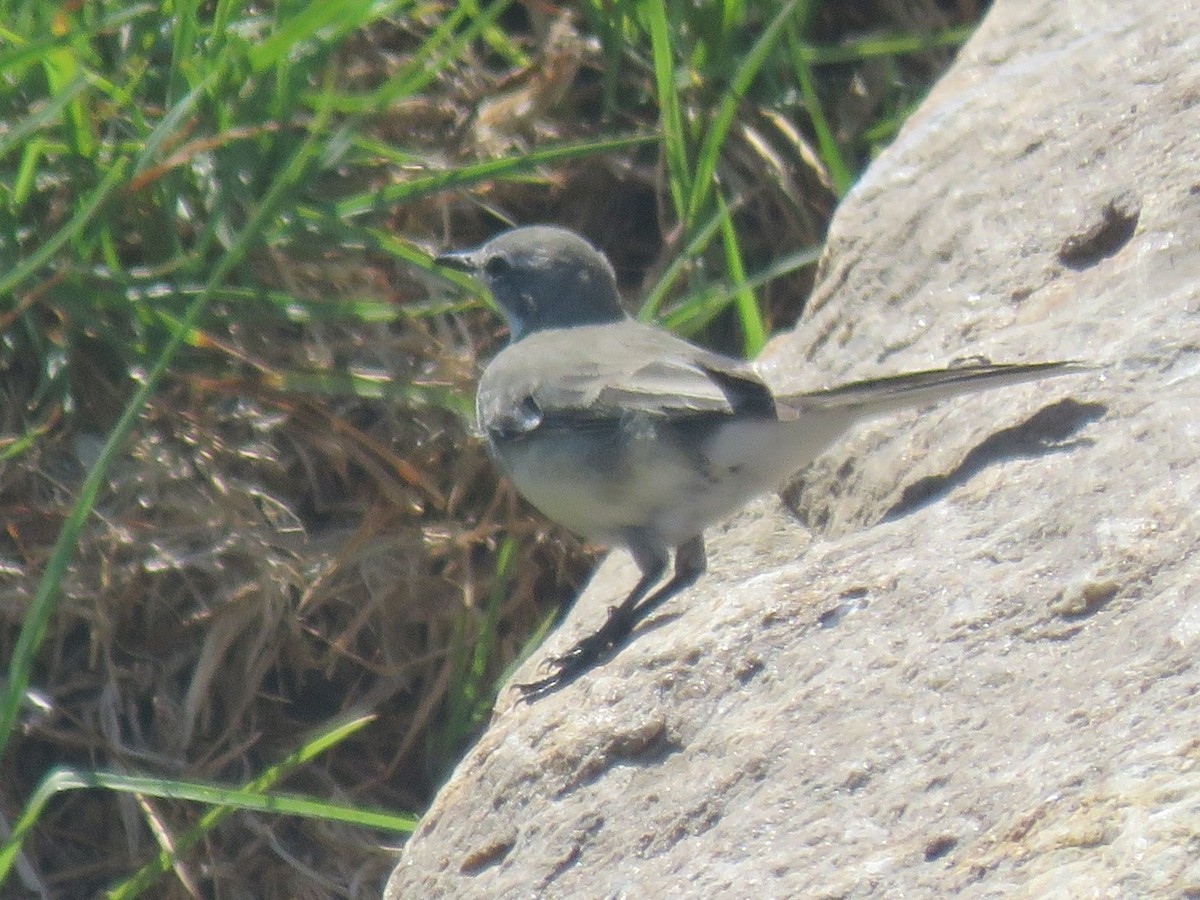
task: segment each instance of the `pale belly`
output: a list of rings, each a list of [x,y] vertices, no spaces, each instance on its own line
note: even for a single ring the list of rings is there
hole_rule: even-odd
[[[634,531],[672,548],[701,533],[708,525],[731,514],[755,496],[777,486],[827,446],[837,431],[816,434],[797,428],[796,424],[765,420],[757,423],[745,423],[732,433],[717,426],[681,430],[672,426],[578,431],[542,431],[492,446],[494,453],[518,490],[545,515],[588,539],[607,544],[625,544]]]

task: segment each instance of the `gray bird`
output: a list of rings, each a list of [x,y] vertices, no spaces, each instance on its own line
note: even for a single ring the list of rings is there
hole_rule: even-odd
[[[477,391],[477,421],[495,460],[517,489],[544,514],[591,541],[628,548],[641,571],[640,580],[597,630],[554,661],[548,677],[520,687],[528,699],[561,687],[622,646],[640,620],[697,579],[707,569],[703,530],[802,469],[852,426],[880,414],[977,391],[1085,370],[1071,361],[1012,365],[973,365],[866,380],[826,390],[776,396],[747,362],[705,350],[661,329],[634,321],[621,307],[614,271],[605,256],[576,233],[557,227],[533,226],[506,231],[477,249],[443,254],[435,262],[479,276],[509,323],[510,342],[484,370]],[[666,572],[674,552],[674,572],[666,583],[650,593]]]

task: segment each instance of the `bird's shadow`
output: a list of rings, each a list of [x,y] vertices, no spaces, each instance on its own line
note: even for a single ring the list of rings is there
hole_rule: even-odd
[[[517,693],[518,702],[529,703],[567,687],[584,675],[608,663],[636,639],[656,630],[681,617],[682,613],[674,611],[660,611],[651,614],[646,620],[639,622],[633,630],[620,641],[595,653],[585,666],[557,672],[553,670],[562,663],[562,658],[548,657],[540,662],[538,671],[551,670],[545,677],[526,683],[515,683],[511,686]]]
[[[887,522],[902,518],[944,497],[957,487],[964,484],[988,466],[1002,460],[1021,458],[1033,458],[1051,453],[1065,452],[1079,446],[1088,446],[1093,442],[1082,438],[1070,440],[1080,429],[1104,416],[1108,410],[1106,404],[1065,399],[1042,409],[1021,423],[994,433],[971,450],[954,470],[948,473],[921,478],[906,487],[899,498],[884,514],[881,521]]]

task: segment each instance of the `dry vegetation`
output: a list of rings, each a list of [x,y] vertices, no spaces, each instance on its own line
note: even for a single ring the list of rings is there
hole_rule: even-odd
[[[571,16],[535,3],[510,6],[476,37],[434,63],[424,54],[455,7],[398,5],[342,32],[316,31],[324,55],[295,89],[319,95],[285,116],[221,123],[219,92],[181,117],[147,165],[134,168],[83,229],[0,293],[0,659],[8,667],[58,537],[102,448],[187,306],[268,193],[265,175],[284,168],[320,128],[321,142],[300,182],[223,278],[113,460],[71,553],[0,770],[0,822],[10,828],[40,781],[55,766],[243,785],[332,722],[367,713],[375,720],[287,777],[286,789],[337,802],[419,813],[488,710],[495,683],[541,623],[579,588],[597,552],[535,516],[494,473],[468,423],[474,374],[504,338],[495,316],[431,271],[428,252],[479,242],[508,223],[555,222],[582,231],[611,255],[630,300],[646,296],[671,272],[662,313],[725,350],[749,345],[746,312],[727,298],[783,257],[818,245],[838,191],[838,165],[857,170],[953,51],[848,55],[842,63],[810,65],[811,86],[795,84],[792,39],[831,49],[862,35],[928,35],[975,18],[970,4],[819,4],[780,41],[780,66],[761,70],[719,148],[715,179],[729,218],[712,205],[690,223],[676,209],[660,139],[477,174],[474,163],[657,131],[661,107],[650,45],[623,4],[580,6]],[[403,836],[320,820],[239,811],[206,832],[147,889],[150,896],[315,897],[377,895]],[[202,820],[204,805],[114,791],[84,789],[54,796],[25,840],[6,895],[90,896],[128,876]],[[3,270],[9,272],[60,233],[103,175],[85,171],[69,101],[42,117],[62,83],[0,45],[0,75],[18,88],[0,118],[29,130],[0,129]],[[675,23],[676,80],[686,129],[699,133],[774,8],[731,6],[737,12],[716,37],[701,35],[702,18]],[[93,27],[88,65],[103,73],[130,32],[153,44],[152,30],[68,20],[82,4],[44,22],[20,3],[8,5],[5,29],[51,47],[58,29]],[[813,273],[798,261],[756,285],[767,331],[797,317]],[[97,134],[118,144],[129,136],[104,130],[103,119],[160,119],[181,87],[130,114],[105,92],[88,102]],[[258,41],[284,29],[272,8],[247,6],[234,19],[259,22]],[[804,95],[814,90],[841,158],[831,161]],[[460,174],[391,202],[390,191],[439,173]],[[424,83],[382,99],[377,92],[406,70]],[[228,3],[178,6],[207,27]],[[674,273],[671,266],[707,227],[712,243]],[[362,109],[320,99],[372,97]],[[139,59],[163,66],[166,43]],[[30,158],[43,167],[25,188]]]

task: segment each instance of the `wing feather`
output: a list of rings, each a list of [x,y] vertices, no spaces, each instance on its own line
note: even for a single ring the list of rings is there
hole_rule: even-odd
[[[501,352],[488,367],[480,383],[478,406],[480,425],[486,430],[497,423],[528,423],[527,431],[550,419],[621,419],[637,413],[667,417],[731,414],[737,410],[769,408],[772,394],[746,362],[703,350],[679,338],[630,320],[617,325],[587,326],[534,332]],[[540,419],[528,416],[530,402],[540,411]]]

